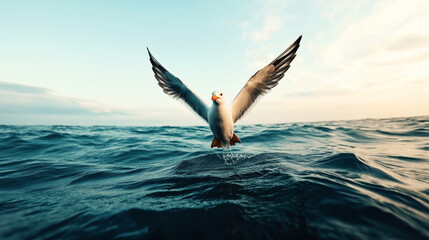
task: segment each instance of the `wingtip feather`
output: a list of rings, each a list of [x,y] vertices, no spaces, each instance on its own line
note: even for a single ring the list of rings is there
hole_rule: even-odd
[[[152,55],[148,47],[147,46],[147,51],[150,57],[151,59],[152,57]]]

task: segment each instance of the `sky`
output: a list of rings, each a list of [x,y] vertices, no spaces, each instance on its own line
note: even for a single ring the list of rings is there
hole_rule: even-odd
[[[164,94],[153,75],[146,48],[147,46],[160,63],[210,105],[213,90],[222,90],[230,103],[246,82],[255,72],[269,63],[301,35],[303,36],[296,58],[278,86],[262,98],[238,124],[298,122],[429,115],[429,9],[429,1],[371,0],[354,1],[332,0],[212,1],[1,1],[0,7],[0,124],[120,125],[206,125],[203,121],[184,104]]]

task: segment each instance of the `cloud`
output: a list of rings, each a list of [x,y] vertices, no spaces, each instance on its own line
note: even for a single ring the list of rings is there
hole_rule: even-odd
[[[252,39],[255,41],[265,41],[270,39],[273,34],[281,29],[284,20],[282,18],[275,16],[266,16],[264,20],[264,24],[262,28],[259,30],[252,33]]]
[[[18,84],[11,83],[5,82],[0,82],[0,90],[4,91],[8,91],[18,93],[26,93],[41,94],[49,92],[48,89],[37,87],[30,86]]]
[[[429,76],[429,72],[424,63],[429,60],[429,30],[426,25],[429,20],[429,3],[422,1],[417,1],[413,4],[402,1],[381,1],[368,10],[366,14],[357,20],[350,21],[339,34],[331,35],[332,41],[327,44],[323,42],[312,41],[309,46],[314,60],[317,64],[317,68],[303,69],[303,71],[312,72],[318,83],[327,84],[334,88],[339,87],[355,90],[361,90],[375,82],[391,85],[398,81],[404,84],[411,81]],[[329,12],[330,8],[325,10]]]
[[[248,69],[254,71],[263,67],[274,59],[279,54],[285,49],[282,49],[294,40],[288,40],[287,44],[283,41],[283,37],[278,38],[276,35],[283,35],[285,27],[285,23],[291,18],[288,9],[286,8],[290,1],[278,0],[268,0],[266,1],[257,1],[250,3],[251,9],[244,20],[239,23],[241,38],[244,42],[243,43],[246,47],[245,56],[244,60]]]
[[[340,24],[345,21],[349,20],[353,18],[353,14],[349,14],[352,13],[356,13],[358,10],[363,9],[367,9],[368,7],[368,0],[352,1],[334,0],[330,0],[328,1],[319,1],[320,4],[324,6],[326,10],[321,13],[321,18],[326,18],[332,21],[334,21],[338,23],[336,24]],[[342,22],[338,22],[338,18],[342,20]],[[343,14],[346,13],[348,14]]]
[[[426,65],[429,61],[429,29],[426,25],[429,21],[429,2],[423,1],[406,2],[397,0],[393,1],[366,2],[340,5],[333,13],[330,2],[325,5],[325,10],[320,12],[321,16],[331,20],[337,28],[322,29],[324,32],[315,33],[303,42],[292,67],[288,72],[285,82],[262,100],[248,116],[254,120],[265,121],[261,116],[276,114],[269,121],[306,121],[379,117],[429,115],[429,95],[429,69]],[[272,58],[265,54],[275,45],[271,43],[247,52],[248,66],[259,65],[263,62],[268,63]],[[275,92],[282,86],[288,86],[280,93]]]
[[[400,51],[416,49],[427,48],[429,41],[429,36],[426,32],[426,34],[420,32],[418,33],[412,33],[407,35],[401,36],[391,39],[385,48],[388,51]]]
[[[332,42],[321,51],[322,56],[325,63],[335,67],[354,66],[361,65],[365,67],[369,65],[365,61],[370,60],[380,63],[392,62],[391,59],[400,59],[407,58],[418,55],[429,49],[429,31],[426,25],[429,20],[429,16],[427,13],[429,9],[428,3],[423,1],[418,1],[413,4],[402,1],[382,1],[375,5],[368,15],[359,20],[352,23]]]
[[[240,22],[238,26],[241,30],[241,38],[246,39],[249,37],[254,43],[261,42],[265,42],[271,39],[274,34],[282,29],[284,22],[289,18],[285,14],[286,5],[288,4],[288,1],[280,0],[267,0],[263,1],[258,1],[254,2],[249,5],[252,10],[248,11],[249,12],[246,16],[247,18]]]
[[[111,118],[118,118],[132,115],[131,113],[110,107],[105,106],[104,104],[85,100],[58,96],[54,94],[48,89],[33,86],[4,82],[0,82],[0,124],[41,124],[45,123],[58,124],[72,124],[76,119],[80,124],[96,119],[101,120]]]
[[[183,104],[173,101],[172,104],[165,106],[160,106],[149,104],[131,108],[126,106],[113,106],[105,103],[60,96],[45,88],[6,82],[0,82],[0,124],[37,124],[92,125],[171,125],[174,118],[174,125],[197,125],[203,122],[196,116],[190,119],[189,109]]]
[[[250,49],[252,50],[247,50],[245,54],[245,62],[249,70],[258,70],[263,67],[265,66],[277,57],[274,53],[275,51],[273,50],[274,46],[273,44],[268,45],[267,43],[267,45],[263,45],[258,48]]]
[[[58,96],[54,94],[48,89],[37,87],[19,84],[4,82],[0,82],[0,90],[1,94],[0,103],[0,109],[2,113],[27,113],[50,114],[66,114],[70,115],[83,114],[96,114],[112,112],[110,109],[103,108],[101,105],[94,102],[90,102],[83,100]]]

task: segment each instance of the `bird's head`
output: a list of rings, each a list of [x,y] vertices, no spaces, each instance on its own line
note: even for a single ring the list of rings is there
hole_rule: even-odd
[[[216,92],[215,90],[212,94],[212,101],[218,104],[224,103],[225,101],[223,94],[221,91],[216,90]]]

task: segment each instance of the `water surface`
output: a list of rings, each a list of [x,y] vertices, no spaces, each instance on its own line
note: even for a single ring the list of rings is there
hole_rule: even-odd
[[[208,127],[126,127],[104,126],[0,126],[0,239],[7,239],[275,239],[429,239],[429,117],[416,117],[375,120],[342,121],[241,126],[235,128],[243,143],[233,147],[231,151],[209,148],[213,136]]]

